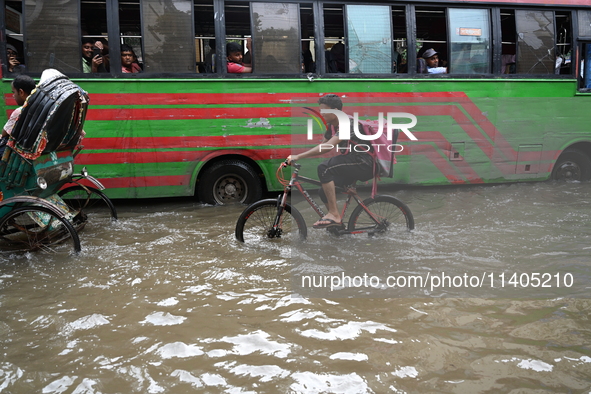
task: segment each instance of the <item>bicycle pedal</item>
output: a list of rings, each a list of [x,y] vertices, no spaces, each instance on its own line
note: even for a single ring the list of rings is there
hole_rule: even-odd
[[[336,236],[340,236],[344,234],[345,234],[345,227],[338,227],[334,226],[336,227],[330,227],[326,229],[329,233]]]

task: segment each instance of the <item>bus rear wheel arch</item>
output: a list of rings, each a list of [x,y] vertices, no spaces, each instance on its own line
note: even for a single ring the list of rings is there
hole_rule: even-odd
[[[204,203],[216,205],[225,205],[235,203],[249,204],[262,198],[263,192],[263,187],[261,179],[256,170],[249,164],[243,161],[234,159],[224,159],[211,164],[205,168],[199,178],[197,186],[197,195],[200,201]]]
[[[560,155],[555,164],[552,173],[552,179],[562,181],[587,181],[591,180],[591,158],[584,151],[574,148],[568,148]]]

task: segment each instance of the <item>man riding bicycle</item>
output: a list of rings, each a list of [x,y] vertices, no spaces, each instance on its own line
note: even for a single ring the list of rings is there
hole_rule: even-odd
[[[289,155],[287,159],[288,165],[293,161],[297,161],[304,158],[320,156],[331,150],[327,147],[334,147],[339,154],[326,160],[318,166],[318,176],[322,186],[322,190],[326,197],[327,214],[313,225],[314,228],[343,227],[342,220],[337,203],[335,186],[347,186],[352,184],[356,181],[366,181],[374,177],[374,167],[373,158],[369,152],[354,150],[352,146],[363,143],[354,133],[352,120],[351,122],[350,139],[342,139],[339,130],[339,120],[336,114],[330,113],[324,113],[324,118],[327,124],[323,142],[307,151],[300,154]],[[343,107],[341,98],[334,94],[327,94],[319,99],[319,109],[335,109],[341,111]]]

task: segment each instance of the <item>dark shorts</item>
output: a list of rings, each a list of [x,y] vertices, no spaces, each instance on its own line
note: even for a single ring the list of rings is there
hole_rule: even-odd
[[[318,166],[318,177],[322,183],[327,183],[333,181],[338,186],[345,186],[353,184],[356,181],[367,181],[373,178],[373,162],[370,156],[365,154],[350,154],[340,155],[340,154],[325,161]]]

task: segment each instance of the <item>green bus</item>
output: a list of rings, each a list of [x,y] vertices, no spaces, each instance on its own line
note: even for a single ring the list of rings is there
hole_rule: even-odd
[[[382,110],[411,113],[418,119],[411,132],[418,138],[415,142],[401,135],[394,178],[385,181],[403,185],[437,185],[517,182],[556,179],[583,181],[591,179],[591,70],[591,2],[587,0],[351,1],[145,0],[65,0],[58,2],[31,0],[0,0],[4,12],[0,27],[0,59],[2,63],[2,124],[16,107],[9,83],[19,72],[38,77],[45,68],[56,68],[89,92],[90,104],[85,124],[84,150],[76,159],[77,166],[85,167],[106,186],[110,198],[141,198],[196,195],[203,202],[215,204],[256,201],[262,193],[282,188],[275,178],[276,167],[291,152],[294,133],[305,133],[305,123],[293,115],[296,107],[315,102],[324,93],[340,94],[346,106],[368,109],[370,118]],[[228,73],[225,45],[231,41],[240,45],[244,53],[243,62],[252,66],[251,73]],[[132,52],[138,73],[130,72],[121,52]],[[433,57],[434,52],[439,63],[430,68]]]

